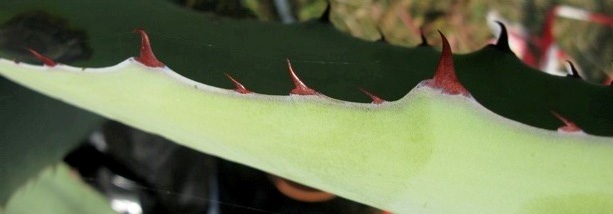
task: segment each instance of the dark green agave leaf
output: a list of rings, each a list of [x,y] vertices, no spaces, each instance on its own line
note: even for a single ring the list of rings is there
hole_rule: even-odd
[[[38,11],[66,21],[67,27],[84,32],[88,39],[83,41],[92,51],[89,59],[69,63],[75,65],[89,67],[110,66],[138,53],[140,41],[138,36],[132,34],[132,30],[138,27],[146,29],[149,33],[157,56],[172,69],[190,78],[210,85],[231,88],[231,84],[222,73],[230,73],[253,91],[268,94],[287,94],[292,87],[287,74],[286,58],[291,59],[296,70],[306,84],[331,97],[353,101],[368,102],[368,98],[356,89],[361,87],[373,92],[388,100],[399,99],[419,82],[432,76],[440,53],[430,47],[406,48],[360,40],[338,32],[329,24],[315,21],[296,25],[287,25],[221,18],[185,10],[162,0],[139,1],[135,0],[5,0],[0,3],[0,23],[4,23],[19,15]],[[456,69],[459,79],[479,102],[498,114],[529,125],[555,130],[561,123],[549,111],[555,111],[574,121],[588,133],[613,137],[613,88],[590,84],[576,79],[551,76],[525,66],[510,53],[489,46],[477,52],[455,57]],[[1,180],[0,189],[0,202],[4,202],[13,189],[47,164],[53,163],[92,128],[99,124],[102,119],[26,90],[3,79],[0,93],[1,123],[0,138]],[[23,55],[0,49],[1,57],[23,59]]]
[[[65,154],[76,145],[104,120],[103,118],[44,96],[14,84],[5,79],[0,79],[0,132],[0,182],[0,204],[5,204],[12,192],[42,170],[46,166],[60,161]]]

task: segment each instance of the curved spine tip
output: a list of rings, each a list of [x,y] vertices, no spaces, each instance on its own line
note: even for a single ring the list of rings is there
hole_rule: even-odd
[[[147,34],[144,30],[140,28],[137,28],[132,32],[139,33],[141,37],[141,41],[140,56],[135,58],[136,60],[137,61],[148,67],[164,67],[165,65],[156,58],[151,47],[149,38]]]
[[[301,95],[314,95],[318,94],[318,92],[310,88],[303,83],[298,77],[294,71],[290,61],[289,59],[286,59],[288,66],[290,77],[295,86],[295,88],[291,90],[290,94]]]
[[[573,122],[564,117],[557,113],[553,111],[550,112],[561,121],[564,123],[564,126],[559,127],[558,130],[560,132],[570,133],[575,132],[580,132],[583,130]]]
[[[420,30],[421,42],[418,46],[422,47],[426,47],[431,46],[428,43],[427,39],[424,32],[423,27],[421,27]]]
[[[377,96],[366,90],[362,88],[358,88],[358,89],[371,98],[372,102],[370,103],[375,104],[381,104],[387,101]]]
[[[44,65],[49,67],[53,67],[57,65],[57,62],[56,62],[49,58],[30,48],[27,48],[28,51],[40,61],[43,62]]]
[[[322,14],[319,19],[319,21],[324,23],[328,23],[332,22],[330,20],[331,6],[332,8],[331,2],[327,1],[326,1],[327,5],[326,8]]]
[[[441,89],[445,94],[455,95],[460,94],[466,96],[470,96],[470,94],[459,81],[455,73],[454,65],[453,61],[453,57],[449,43],[445,36],[439,31],[443,44],[441,56],[433,78],[427,82],[427,85],[434,88]]]
[[[382,28],[377,28],[378,32],[380,36],[381,37],[377,40],[376,41],[376,42],[387,43],[388,43],[388,41],[386,37],[385,36],[385,35],[381,29]]]
[[[503,23],[499,21],[495,21],[500,27],[501,29],[500,34],[497,41],[495,45],[496,48],[503,51],[511,52],[510,46],[509,43],[508,35],[506,27]]]
[[[578,79],[582,79],[573,63],[569,60],[566,60],[570,68],[568,71],[567,77],[575,78]]]
[[[232,81],[235,86],[234,92],[235,91],[241,94],[247,94],[252,92],[246,88],[238,81],[230,75],[226,73],[224,73],[226,76],[227,77]]]

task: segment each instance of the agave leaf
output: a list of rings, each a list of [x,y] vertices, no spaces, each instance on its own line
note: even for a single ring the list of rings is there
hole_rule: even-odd
[[[27,11],[40,10],[66,19],[71,27],[84,30],[90,38],[87,43],[93,48],[92,59],[73,64],[77,66],[102,67],[115,64],[137,54],[138,48],[133,45],[138,43],[138,38],[130,35],[135,27],[144,28],[152,35],[157,56],[167,65],[186,77],[210,85],[228,88],[232,86],[223,73],[228,73],[237,78],[254,91],[267,94],[287,94],[292,87],[286,72],[285,59],[290,58],[305,82],[328,96],[344,100],[365,102],[369,99],[355,88],[362,87],[378,94],[389,101],[401,98],[420,81],[431,77],[440,54],[431,47],[403,48],[381,43],[363,41],[338,32],[328,24],[315,21],[309,23],[290,25],[226,19],[187,11],[163,0],[149,1],[126,1],[114,0],[102,3],[93,0],[81,1],[76,4],[71,0],[27,0],[16,3],[12,1],[0,3],[5,13],[0,16],[0,21]],[[483,50],[457,57],[456,68],[460,80],[483,105],[501,115],[529,125],[555,130],[561,123],[548,112],[553,111],[560,112],[578,123],[589,133],[613,137],[613,112],[606,110],[613,108],[613,89],[591,84],[572,78],[552,77],[525,66],[511,53],[487,47]]]
[[[96,214],[110,214],[115,213],[111,208],[107,201],[95,190],[79,179],[75,172],[71,173],[69,167],[61,163],[57,163],[46,168],[33,180],[29,182],[17,191],[8,203],[5,212],[9,214],[46,213],[79,214],[85,213]]]
[[[231,90],[216,88],[190,80],[165,67],[151,68],[131,59],[112,67],[97,69],[83,69],[61,65],[50,67],[33,66],[0,59],[0,74],[40,92],[150,132],[157,133],[186,146],[266,171],[370,205],[400,213],[421,212],[474,212],[476,205],[479,212],[507,211],[511,213],[522,212],[545,212],[562,204],[572,207],[589,207],[590,211],[597,212],[611,209],[613,204],[599,202],[613,201],[613,193],[609,187],[613,176],[613,139],[582,134],[562,134],[525,125],[499,116],[484,108],[470,97],[443,94],[438,90],[420,84],[400,100],[377,105],[345,102],[318,95],[275,96],[250,93],[242,94]],[[547,201],[547,205],[540,205],[539,200]]]
[[[570,206],[585,206],[598,201],[611,201],[611,194],[604,187],[611,178],[611,139],[591,136],[561,136],[508,121],[493,114],[477,104],[418,90],[405,96],[418,82],[431,76],[440,54],[429,47],[408,49],[353,39],[337,32],[328,25],[316,22],[289,26],[220,19],[184,11],[163,2],[151,1],[110,1],[106,2],[84,1],[65,7],[70,1],[28,1],[22,4],[2,5],[14,14],[23,10],[41,9],[68,18],[72,24],[95,36],[89,41],[95,51],[91,61],[80,65],[99,66],[113,64],[135,53],[138,48],[128,48],[127,44],[137,44],[136,39],[116,38],[117,34],[129,32],[135,27],[143,27],[157,35],[154,44],[159,58],[183,75],[210,85],[231,87],[222,73],[231,73],[254,91],[285,95],[291,88],[283,61],[286,57],[295,59],[294,64],[307,84],[330,97],[363,101],[355,87],[362,86],[391,100],[403,98],[389,107],[379,110],[354,104],[341,104],[337,101],[290,97],[242,97],[190,81],[177,81],[175,73],[169,70],[150,70],[130,61],[104,71],[74,69],[63,66],[53,69],[44,69],[2,61],[0,72],[10,78],[36,90],[106,116],[167,137],[190,147],[249,165],[378,207],[407,212],[422,206],[424,211],[470,210],[472,204],[480,204],[485,212],[505,206],[510,211],[544,211],[566,203],[567,198],[578,198]],[[553,129],[561,124],[548,112],[554,110],[576,121],[586,132],[602,135],[613,135],[613,113],[607,110],[613,106],[611,88],[587,84],[577,80],[546,76],[524,66],[510,53],[489,47],[472,54],[456,57],[458,77],[479,102],[503,116],[538,127]],[[510,186],[510,177],[500,178],[501,174],[520,176],[522,181]],[[529,202],[542,200],[552,205],[531,207]],[[591,207],[596,211],[611,207],[602,202],[600,207]],[[422,202],[433,202],[429,209]],[[527,191],[521,197],[517,190]],[[207,88],[206,93],[195,88]],[[560,186],[571,187],[562,191]],[[468,200],[465,195],[475,196]]]

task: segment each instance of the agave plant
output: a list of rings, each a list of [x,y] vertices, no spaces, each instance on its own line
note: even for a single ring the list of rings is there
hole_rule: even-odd
[[[86,42],[93,51],[90,59],[76,62],[71,67],[49,58],[50,51],[29,51],[43,62],[42,66],[20,63],[21,56],[1,51],[0,74],[9,80],[65,103],[36,94],[4,79],[0,86],[2,150],[0,200],[4,206],[16,188],[47,166],[53,164],[83,137],[108,118],[157,134],[199,151],[240,163],[382,209],[400,213],[419,212],[500,212],[523,213],[562,212],[602,212],[613,209],[613,116],[613,87],[588,83],[576,78],[550,76],[526,66],[510,51],[504,29],[496,44],[466,55],[452,55],[449,45],[444,42],[441,53],[429,45],[406,48],[352,38],[319,21],[290,25],[231,20],[187,12],[162,1],[82,1],[56,0],[52,1],[31,0],[0,3],[5,13],[0,14],[0,22],[30,11],[40,11],[70,20],[66,25],[96,36]],[[136,35],[106,40],[120,32],[130,32],[136,27],[141,38],[139,55]],[[104,26],[96,25],[98,19],[107,19]],[[168,34],[176,37],[164,40],[157,39]]]

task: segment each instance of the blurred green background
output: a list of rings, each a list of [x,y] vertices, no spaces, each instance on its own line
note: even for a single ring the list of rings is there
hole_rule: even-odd
[[[340,30],[360,38],[373,41],[383,39],[392,44],[403,46],[413,46],[421,42],[419,32],[422,27],[430,44],[438,45],[440,41],[436,31],[441,28],[448,37],[455,53],[468,53],[481,48],[495,37],[486,17],[496,15],[504,20],[510,30],[521,31],[529,39],[526,44],[529,51],[537,58],[543,57],[545,51],[535,43],[544,32],[547,13],[556,6],[564,5],[613,17],[613,0],[550,0],[518,1],[450,0],[442,1],[420,0],[331,0],[330,21]],[[582,73],[584,78],[592,82],[601,83],[606,78],[606,74],[613,77],[613,25],[600,24],[557,16],[553,23],[553,38],[562,51],[566,52]],[[196,10],[206,11],[239,18],[255,18],[265,21],[279,21],[286,22],[316,20],[324,13],[328,4],[326,0],[300,0],[290,1],[268,0],[171,0],[177,3]],[[564,58],[560,58],[558,67],[560,72],[565,72]]]

